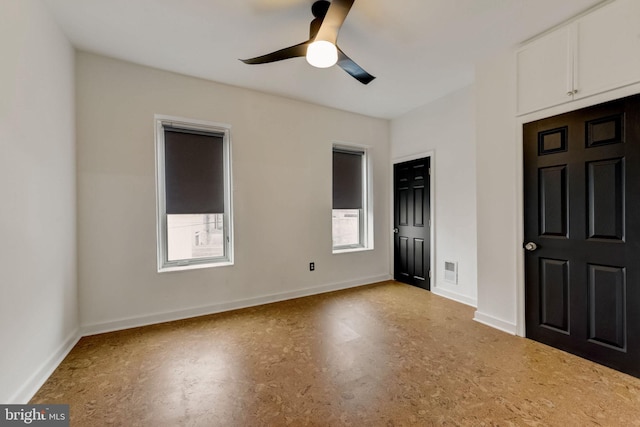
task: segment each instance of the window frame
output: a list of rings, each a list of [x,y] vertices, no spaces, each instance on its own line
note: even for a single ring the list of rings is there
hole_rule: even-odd
[[[234,255],[232,185],[231,145],[230,125],[220,123],[156,114],[154,118],[156,170],[156,229],[157,269],[158,273],[216,267],[234,265]],[[165,125],[177,129],[201,131],[221,136],[223,141],[223,175],[224,201],[223,224],[223,239],[224,255],[220,257],[213,257],[171,261],[168,260],[168,250],[165,175]]]
[[[333,172],[333,155],[334,151],[351,152],[361,154],[362,158],[362,205],[359,226],[360,241],[358,244],[335,246],[333,244],[333,220],[331,229],[332,245],[332,253],[336,254],[374,250],[374,227],[373,199],[372,156],[372,148],[367,145],[339,142],[334,142],[331,147],[332,165]],[[334,210],[332,201],[332,216]],[[333,188],[333,179],[332,181],[332,190]]]

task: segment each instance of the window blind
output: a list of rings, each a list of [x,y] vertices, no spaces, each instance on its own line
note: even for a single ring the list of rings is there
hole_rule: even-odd
[[[165,174],[166,214],[191,214],[224,213],[224,171],[223,148],[223,136],[207,132],[163,126],[164,130]]]
[[[333,153],[333,209],[362,209],[363,201],[363,152],[350,151],[337,149],[334,148]]]

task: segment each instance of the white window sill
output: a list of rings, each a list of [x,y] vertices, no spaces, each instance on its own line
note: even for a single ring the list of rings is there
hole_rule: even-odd
[[[231,261],[225,261],[223,262],[208,263],[196,264],[180,265],[174,266],[162,267],[158,269],[158,273],[173,272],[178,271],[191,270],[220,267],[231,266],[235,264]]]
[[[355,252],[372,251],[374,247],[354,247],[352,248],[347,248],[333,249],[332,253],[334,254],[351,253]]]

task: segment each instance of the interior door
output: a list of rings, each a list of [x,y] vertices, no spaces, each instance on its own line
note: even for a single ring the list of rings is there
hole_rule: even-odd
[[[394,237],[394,276],[395,280],[430,290],[430,158],[424,158],[394,165]]]
[[[640,96],[633,96],[524,125],[524,188],[526,335],[530,338],[640,377]]]

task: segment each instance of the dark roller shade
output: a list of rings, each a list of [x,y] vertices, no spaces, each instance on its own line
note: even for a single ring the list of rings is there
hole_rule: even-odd
[[[223,136],[196,131],[173,128],[165,126],[165,176],[166,214],[191,214],[224,213],[224,187]]]
[[[363,153],[334,150],[333,155],[333,209],[361,209],[363,196],[362,191],[362,163]]]

